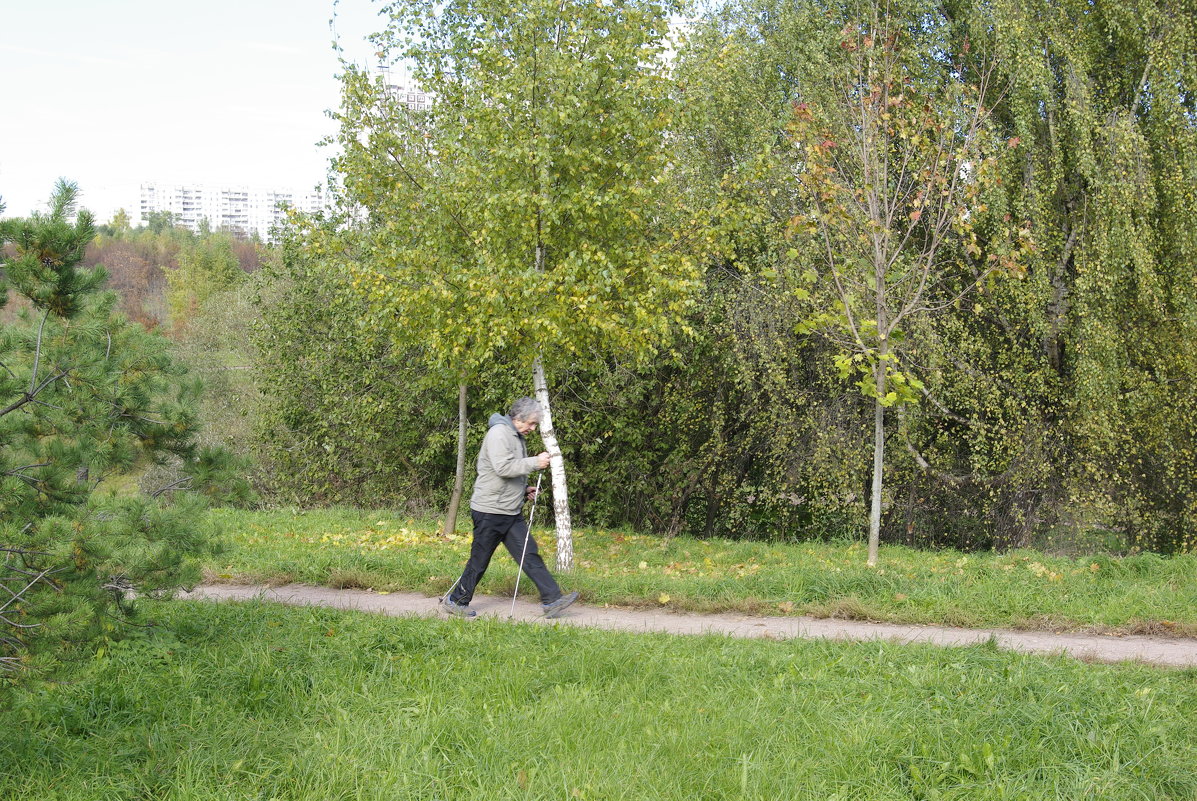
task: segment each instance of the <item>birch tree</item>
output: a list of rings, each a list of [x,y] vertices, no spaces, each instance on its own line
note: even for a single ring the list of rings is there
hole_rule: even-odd
[[[558,570],[572,568],[572,526],[561,440],[554,423],[549,377],[554,369],[611,354],[645,359],[663,345],[685,310],[696,279],[695,261],[674,235],[683,210],[669,188],[668,130],[672,120],[671,89],[662,58],[672,6],[648,0],[621,3],[537,0],[514,7],[495,0],[458,0],[446,4],[415,0],[386,7],[392,23],[375,37],[382,59],[411,65],[419,88],[436,98],[428,110],[412,112],[388,101],[386,87],[363,70],[347,65],[340,138],[345,155],[336,162],[350,199],[368,212],[352,282],[373,309],[367,325],[423,347],[430,364],[468,380],[483,377],[497,363],[524,364],[544,411],[540,432],[551,460]]]

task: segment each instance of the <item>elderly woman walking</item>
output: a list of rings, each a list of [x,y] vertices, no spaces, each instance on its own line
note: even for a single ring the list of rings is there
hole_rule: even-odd
[[[469,608],[476,587],[485,572],[498,545],[502,543],[518,564],[523,553],[523,570],[539,590],[543,610],[547,616],[556,615],[578,599],[577,591],[564,594],[546,566],[521,514],[523,503],[535,499],[536,489],[527,485],[527,474],[549,466],[550,456],[546,451],[529,458],[524,437],[539,424],[543,409],[535,399],[526,397],[515,401],[508,416],[493,414],[477,460],[477,476],[470,504],[474,528],[471,552],[462,575],[451,590],[440,601],[441,608],[450,615],[473,617],[477,613]]]

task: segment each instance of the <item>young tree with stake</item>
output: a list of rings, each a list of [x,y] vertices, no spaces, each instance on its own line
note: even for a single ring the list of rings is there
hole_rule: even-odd
[[[818,333],[839,345],[836,363],[843,378],[857,376],[859,389],[874,400],[874,441],[867,559],[871,567],[877,563],[881,523],[886,409],[917,401],[925,387],[902,360],[902,339],[920,334],[919,319],[956,306],[998,273],[1019,273],[1018,256],[1031,248],[1028,230],[980,240],[977,227],[986,210],[984,195],[995,179],[994,149],[998,144],[990,125],[990,111],[998,93],[991,84],[992,69],[983,64],[926,65],[926,48],[911,47],[910,32],[876,4],[868,23],[842,29],[838,62],[825,86],[808,101],[795,103],[791,130],[799,164],[798,193],[802,210],[792,220],[792,234],[804,243],[815,267],[799,275],[794,292],[802,298],[826,299],[824,309],[801,321],[800,329]]]

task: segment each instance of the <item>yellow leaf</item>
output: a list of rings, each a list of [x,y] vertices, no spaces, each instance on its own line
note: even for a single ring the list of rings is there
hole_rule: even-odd
[[[665,593],[661,593],[658,597],[659,603],[663,605],[668,603],[672,597]]]

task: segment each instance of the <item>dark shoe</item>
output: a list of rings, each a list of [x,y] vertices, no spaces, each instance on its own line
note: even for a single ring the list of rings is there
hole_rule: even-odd
[[[458,604],[454,602],[446,595],[440,599],[440,606],[441,610],[452,616],[456,616],[468,618],[476,616],[476,611],[471,609],[466,605]]]
[[[542,604],[542,607],[545,617],[551,618],[556,616],[572,604],[578,599],[579,594],[576,590],[560,597],[556,600],[548,603]]]

